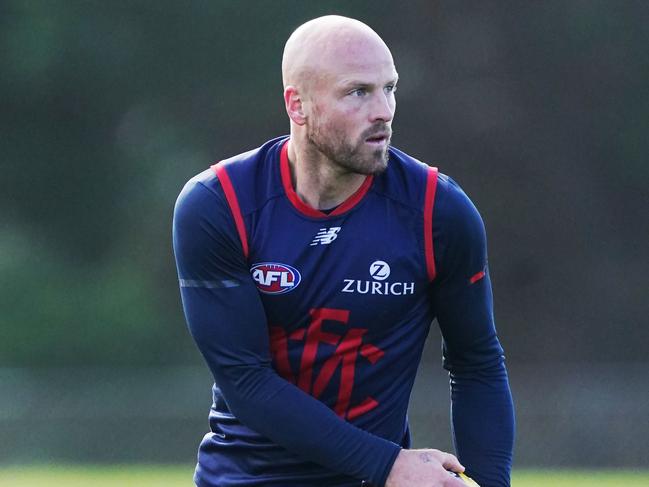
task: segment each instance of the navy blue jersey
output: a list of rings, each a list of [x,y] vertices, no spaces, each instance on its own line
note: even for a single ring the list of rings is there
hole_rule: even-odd
[[[457,452],[469,474],[484,486],[509,486],[513,432],[513,411],[502,351],[494,327],[484,228],[476,209],[454,181],[392,147],[386,172],[367,177],[357,192],[328,214],[306,205],[292,188],[286,137],[272,140],[260,148],[219,163],[189,181],[177,201],[174,222],[174,243],[184,309],[189,327],[215,378],[209,432],[201,443],[195,480],[198,486],[359,486],[361,479],[382,486],[401,447],[408,447],[407,405],[431,320],[437,317],[444,339],[444,365],[451,373],[453,426]]]

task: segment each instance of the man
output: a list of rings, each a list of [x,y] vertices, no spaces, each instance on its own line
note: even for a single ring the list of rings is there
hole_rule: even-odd
[[[215,377],[210,430],[201,443],[195,477],[197,486],[360,486],[362,481],[377,487],[458,487],[465,484],[448,473],[466,471],[484,487],[509,485],[513,437],[513,409],[502,352],[493,324],[491,290],[486,264],[486,242],[481,218],[467,197],[452,180],[389,145],[398,77],[390,51],[378,35],[362,22],[338,16],[325,16],[299,26],[286,43],[282,66],[285,107],[290,120],[290,136],[271,140],[259,148],[221,162],[189,181],[178,198],[174,220],[174,244],[184,309],[190,331]],[[444,366],[450,371],[454,438],[459,458],[433,449],[410,450],[406,412],[410,393],[429,326],[436,316],[444,337]]]

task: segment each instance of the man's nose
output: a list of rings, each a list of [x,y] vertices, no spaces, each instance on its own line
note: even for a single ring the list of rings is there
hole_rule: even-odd
[[[381,121],[385,122],[389,122],[392,120],[394,113],[394,99],[391,95],[387,95],[382,92],[380,92],[375,95],[372,106],[371,117],[371,122]]]

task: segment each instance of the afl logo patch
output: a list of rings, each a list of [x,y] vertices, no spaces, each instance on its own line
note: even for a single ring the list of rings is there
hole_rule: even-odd
[[[256,263],[250,269],[253,279],[256,283],[259,290],[266,294],[281,294],[289,292],[296,288],[299,284],[301,280],[301,276],[298,270],[291,266],[285,264],[272,262]]]

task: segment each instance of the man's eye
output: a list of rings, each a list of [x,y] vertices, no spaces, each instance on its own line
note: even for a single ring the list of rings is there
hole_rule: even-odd
[[[350,93],[352,96],[361,97],[366,95],[367,94],[367,90],[364,88],[359,88],[351,91]]]
[[[388,85],[385,87],[385,91],[388,93],[392,93],[396,92],[397,89],[396,85]]]

